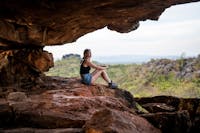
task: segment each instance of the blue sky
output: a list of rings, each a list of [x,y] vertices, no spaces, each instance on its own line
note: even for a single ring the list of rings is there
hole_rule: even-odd
[[[91,48],[93,55],[93,57],[102,56],[125,55],[140,55],[163,56],[179,56],[183,53],[187,56],[195,56],[200,54],[200,14],[199,16],[200,8],[200,2],[195,3],[173,6],[165,10],[165,11],[160,17],[158,21],[152,21],[148,20],[146,21],[140,22],[140,27],[136,30],[129,33],[125,33],[123,34],[108,30],[106,27],[104,28],[88,34],[78,39],[76,42],[58,46],[45,47],[45,51],[46,50],[52,53],[55,59],[60,59],[64,54],[75,53],[82,55],[83,50],[86,48]]]

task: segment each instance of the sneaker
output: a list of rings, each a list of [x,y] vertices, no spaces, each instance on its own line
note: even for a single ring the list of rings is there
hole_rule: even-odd
[[[117,84],[112,82],[112,81],[108,84],[109,88],[115,89],[118,88]]]

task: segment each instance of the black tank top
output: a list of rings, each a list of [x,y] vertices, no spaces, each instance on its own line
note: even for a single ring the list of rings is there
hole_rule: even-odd
[[[84,67],[83,64],[85,60],[81,63],[80,70],[80,74],[88,74],[91,68],[88,66],[89,67]]]

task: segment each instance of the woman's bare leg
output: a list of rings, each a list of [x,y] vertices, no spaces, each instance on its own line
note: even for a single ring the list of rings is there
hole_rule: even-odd
[[[100,76],[108,83],[112,82],[111,81],[107,74],[105,70],[94,70],[96,71],[92,72],[92,82],[91,80],[92,84],[98,79],[99,75]]]
[[[102,78],[108,83],[112,82],[111,81],[106,71],[104,69],[103,72],[101,74]]]

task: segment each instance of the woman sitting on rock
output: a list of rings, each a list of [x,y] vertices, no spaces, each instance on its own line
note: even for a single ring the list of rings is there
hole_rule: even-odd
[[[94,83],[98,78],[100,76],[107,82],[109,87],[113,89],[117,88],[117,85],[114,83],[112,81],[108,76],[107,72],[106,71],[107,66],[100,66],[95,64],[90,61],[91,57],[91,50],[89,49],[85,49],[83,55],[83,60],[81,62],[80,69],[80,73],[82,81],[82,83],[89,85],[94,84]],[[96,69],[91,73],[90,74],[90,69],[92,68]]]

